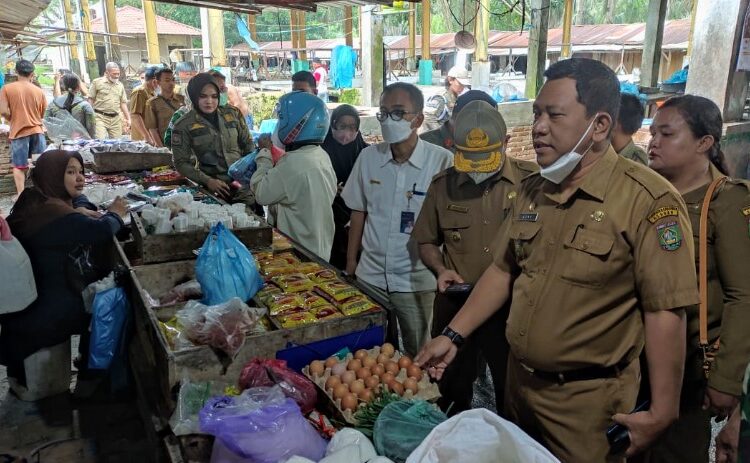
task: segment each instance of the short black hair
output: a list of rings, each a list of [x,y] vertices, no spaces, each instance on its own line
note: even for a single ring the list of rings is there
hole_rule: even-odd
[[[549,80],[556,80],[564,78],[570,78],[576,81],[577,100],[586,107],[586,117],[591,117],[598,112],[603,112],[609,114],[614,123],[618,118],[620,102],[620,85],[616,75],[609,67],[599,61],[587,58],[571,58],[554,63],[545,71],[544,76]]]
[[[416,86],[412,84],[403,82],[396,82],[386,86],[381,95],[381,99],[387,94],[396,90],[401,90],[407,93],[411,102],[414,107],[415,112],[420,113],[423,111],[424,105],[424,96],[421,90]]]
[[[164,74],[174,74],[173,70],[165,67],[160,69],[156,72],[155,78],[158,80],[160,80],[161,76]]]
[[[151,80],[156,78],[156,75],[158,71],[161,67],[153,66],[149,66],[149,67],[145,69],[145,79],[147,80]]]
[[[310,85],[312,89],[316,89],[316,82],[315,78],[311,72],[307,71],[299,71],[293,74],[291,78],[292,82],[306,82]]]
[[[628,135],[632,135],[639,130],[642,125],[645,110],[644,106],[636,95],[628,93],[622,93],[620,99],[620,107],[617,120],[619,122],[623,132]]]
[[[29,60],[22,59],[18,61],[17,60],[15,68],[16,72],[19,76],[25,77],[29,77],[35,70],[35,66]]]

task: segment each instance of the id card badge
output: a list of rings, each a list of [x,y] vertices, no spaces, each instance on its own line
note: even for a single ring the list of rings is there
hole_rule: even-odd
[[[415,212],[411,211],[402,211],[401,214],[400,229],[400,233],[411,234],[413,230],[415,222]]]

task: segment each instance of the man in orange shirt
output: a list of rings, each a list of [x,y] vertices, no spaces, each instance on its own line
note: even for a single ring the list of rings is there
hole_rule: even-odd
[[[14,180],[17,192],[16,198],[24,188],[29,157],[33,154],[38,154],[46,150],[46,143],[42,121],[47,105],[46,98],[42,90],[32,83],[34,72],[34,66],[29,60],[19,60],[16,64],[16,72],[18,76],[18,81],[5,85],[0,90],[0,114],[10,121],[10,132],[9,136]]]

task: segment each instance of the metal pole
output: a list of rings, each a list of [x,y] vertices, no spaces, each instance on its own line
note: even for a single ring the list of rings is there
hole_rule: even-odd
[[[561,55],[563,59],[571,57],[571,36],[573,12],[573,0],[565,0],[563,18],[563,31]]]
[[[160,56],[159,43],[156,25],[156,18],[153,1],[147,0],[142,0],[142,4],[144,13],[145,27],[147,45],[148,57],[149,63],[160,63]]]
[[[65,17],[65,24],[67,31],[66,33],[69,44],[69,49],[70,59],[69,57],[71,71],[82,77],[80,62],[77,35],[72,29],[75,29],[75,24],[73,21],[73,8],[70,0],[63,0],[64,13]]]
[[[110,60],[120,63],[121,59],[121,50],[118,34],[119,32],[116,17],[117,13],[116,9],[115,0],[104,0],[103,5],[104,3],[106,14],[106,23],[108,26],[108,32],[113,35],[109,36],[110,46]]]
[[[80,7],[82,20],[82,24],[84,32],[83,36],[84,38],[85,52],[86,68],[90,81],[98,77],[99,77],[99,70],[95,52],[93,35],[91,33],[91,25],[89,5],[88,0],[80,0]]]
[[[213,66],[226,66],[226,55],[224,29],[223,18],[223,14],[222,10],[210,9],[208,11],[208,17],[210,41],[211,53],[212,57],[211,64]]]

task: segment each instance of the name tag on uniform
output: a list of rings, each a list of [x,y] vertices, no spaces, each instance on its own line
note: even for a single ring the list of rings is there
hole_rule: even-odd
[[[453,204],[449,204],[447,207],[448,210],[451,211],[462,213],[468,213],[470,208],[466,207]]]
[[[370,184],[379,185],[382,183],[378,180],[372,179],[369,182]]]
[[[520,213],[518,217],[518,221],[527,222],[536,222],[538,219],[538,212],[530,212],[526,213]]]

